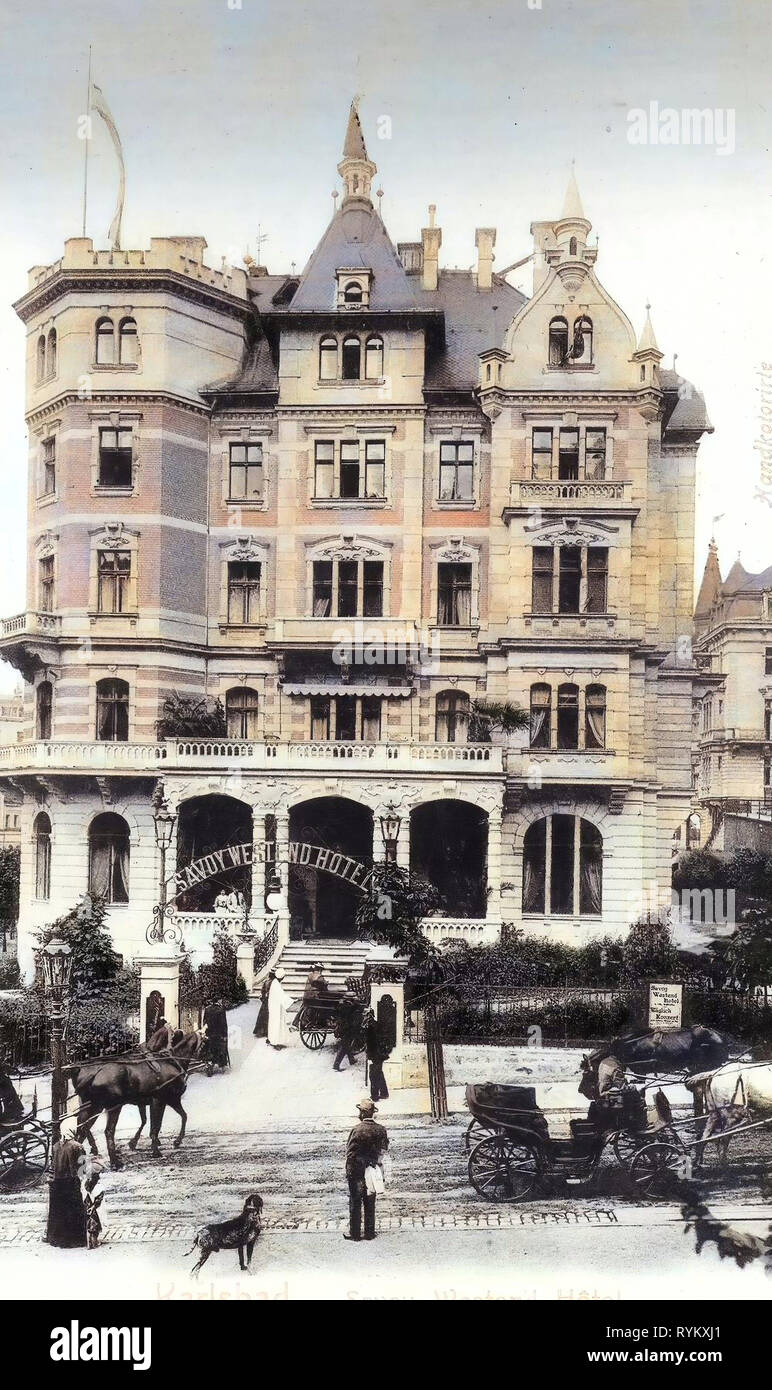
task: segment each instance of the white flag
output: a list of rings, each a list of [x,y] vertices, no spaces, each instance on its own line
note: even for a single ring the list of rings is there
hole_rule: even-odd
[[[121,225],[125,193],[125,168],[120,138],[111,112],[100,88],[92,83],[90,105],[102,118],[111,136],[118,160],[120,173],[118,198],[115,213],[109,228],[108,235],[112,249],[120,249],[120,241]]]

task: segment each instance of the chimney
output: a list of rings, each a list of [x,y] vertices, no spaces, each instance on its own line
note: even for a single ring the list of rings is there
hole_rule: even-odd
[[[422,289],[427,290],[436,290],[438,283],[438,265],[439,251],[442,241],[441,229],[435,226],[436,205],[429,205],[429,227],[422,229],[423,262],[422,273]]]
[[[546,255],[547,249],[554,249],[557,244],[554,231],[554,224],[549,221],[538,221],[531,224],[531,232],[533,236],[533,295],[537,292],[549,273],[549,266]]]
[[[496,228],[477,228],[475,234],[475,244],[478,251],[477,278],[477,286],[479,290],[490,290],[492,286],[492,266],[494,258],[493,248],[496,241]]]

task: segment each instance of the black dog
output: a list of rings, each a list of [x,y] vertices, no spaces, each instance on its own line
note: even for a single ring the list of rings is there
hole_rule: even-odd
[[[203,1225],[197,1232],[189,1254],[197,1247],[202,1254],[191,1272],[195,1277],[210,1255],[219,1251],[237,1249],[241,1271],[247,1271],[251,1262],[254,1247],[262,1229],[261,1216],[264,1201],[259,1194],[253,1193],[246,1199],[241,1215],[228,1221]],[[244,1258],[246,1250],[246,1263]]]

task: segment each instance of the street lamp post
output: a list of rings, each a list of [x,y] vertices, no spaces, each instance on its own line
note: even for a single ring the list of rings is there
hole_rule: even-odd
[[[156,844],[159,850],[160,860],[159,900],[154,909],[154,920],[145,935],[150,944],[164,942],[167,938],[166,918],[168,914],[166,874],[166,854],[172,843],[176,817],[163,794],[162,786],[158,787],[153,802],[154,809],[153,818]]]
[[[43,948],[42,957],[46,997],[48,1001],[51,1033],[52,1083],[51,1089],[52,1109],[52,1142],[59,1141],[61,1120],[66,1110],[66,1085],[62,1073],[62,1049],[64,1025],[64,999],[69,985],[72,966],[71,948],[65,941],[53,939]]]
[[[386,862],[397,863],[397,847],[402,819],[393,803],[389,803],[386,807],[384,812],[379,818],[385,851]]]

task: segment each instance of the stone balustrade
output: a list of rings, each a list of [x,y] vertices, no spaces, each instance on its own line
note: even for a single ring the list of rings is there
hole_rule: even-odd
[[[471,918],[432,917],[423,919],[421,923],[421,931],[429,940],[435,943],[449,939],[466,941],[470,945],[492,944],[499,941],[501,933],[501,922],[492,920]]]
[[[138,771],[167,772],[185,769],[215,770],[260,769],[287,771],[338,769],[350,764],[362,770],[385,771],[467,770],[494,775],[503,773],[503,748],[489,744],[415,744],[339,742],[290,743],[204,739],[171,741],[153,744],[89,741],[58,741],[38,742],[0,747],[0,772],[53,771],[65,773]]]
[[[28,611],[5,619],[0,619],[0,637],[10,637],[22,634],[35,635],[55,635],[60,631],[61,621],[59,614],[36,611]]]
[[[521,506],[575,503],[582,506],[630,505],[632,483],[624,481],[602,480],[535,480],[513,481],[510,485],[510,506]]]

